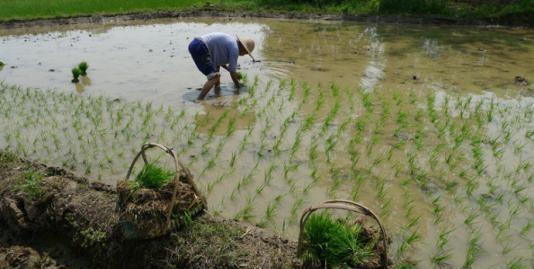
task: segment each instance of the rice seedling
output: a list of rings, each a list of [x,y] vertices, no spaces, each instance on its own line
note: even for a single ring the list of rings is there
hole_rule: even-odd
[[[313,264],[319,264],[325,268],[334,268],[340,266],[354,266],[362,264],[372,256],[372,250],[361,240],[361,226],[354,224],[353,226],[341,219],[334,219],[329,213],[317,213],[310,216],[304,228],[303,239],[305,243],[305,247],[301,256],[306,263]]]
[[[77,67],[76,67],[71,70],[71,71],[73,78],[71,81],[73,83],[78,83],[79,81],[79,77],[81,74],[81,70]]]
[[[470,237],[468,244],[468,247],[466,257],[462,267],[464,269],[472,268],[472,266],[476,261],[481,250],[480,245],[480,236],[479,232],[474,232]]]
[[[254,200],[250,197],[246,199],[246,203],[243,208],[234,215],[234,219],[239,220],[251,221],[255,216],[253,213],[254,204],[253,206]]]
[[[374,108],[373,105],[370,93],[368,92],[364,92],[362,95],[362,101],[364,108],[368,111],[366,112],[372,113]]]
[[[80,71],[80,75],[85,76],[87,76],[87,72],[89,65],[88,66],[87,62],[83,61],[79,63],[78,68]]]
[[[165,184],[175,176],[175,173],[160,167],[152,163],[146,163],[136,177],[134,181],[131,181],[131,187],[135,189],[136,188],[145,188],[158,189],[165,185]]]
[[[263,223],[272,223],[277,214],[277,212],[280,206],[281,202],[285,195],[277,195],[268,205],[265,212],[264,219],[262,222]]]

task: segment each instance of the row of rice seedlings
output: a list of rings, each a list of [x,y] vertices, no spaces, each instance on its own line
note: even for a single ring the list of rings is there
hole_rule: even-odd
[[[499,239],[502,235],[504,231],[502,222],[497,221],[498,217],[495,213],[494,215],[495,209],[489,209],[488,201],[480,197],[477,200],[477,202],[481,208],[485,209],[485,214],[488,219],[496,229],[497,233],[496,235],[497,241],[502,242]],[[475,163],[474,170],[477,171],[478,176],[480,176],[481,172],[479,168],[480,166],[480,162],[484,159],[481,155],[484,153],[480,148],[480,143],[481,139],[479,134],[480,130],[480,124],[476,124],[476,130],[473,132],[471,145],[472,143],[473,147],[473,158],[475,159]],[[492,186],[492,181],[488,180],[489,181],[485,181],[488,188],[490,194],[495,194],[495,188],[496,187]],[[492,199],[497,203],[496,205],[502,204],[502,200],[503,196],[499,195]],[[517,207],[509,212],[510,217],[508,219],[508,223],[510,223],[513,215],[517,214]],[[480,122],[481,115],[480,111],[475,111],[474,115],[475,121]],[[505,254],[511,250],[506,243],[503,247],[503,254]],[[489,106],[491,110],[494,109],[495,105],[493,98]],[[489,139],[492,146],[496,144],[495,139]],[[468,188],[468,195],[472,195],[473,191],[472,188]],[[476,105],[475,110],[482,106],[480,102]],[[501,158],[497,156],[496,161],[497,161]],[[487,121],[491,123],[492,118]],[[506,208],[514,208],[509,206]]]
[[[443,116],[444,121],[440,115],[433,125],[435,129],[434,135],[445,138],[452,137],[453,145],[450,149],[438,143],[437,145],[431,140],[434,138],[425,138],[425,135],[421,135],[418,142],[421,145],[435,145],[431,149],[430,154],[424,152],[420,146],[418,151],[417,146],[407,148],[408,158],[406,158],[407,168],[408,175],[421,187],[422,193],[426,195],[428,188],[435,182],[442,184],[447,184],[447,182],[444,178],[442,169],[450,165],[451,169],[455,174],[456,179],[460,179],[459,182],[466,182],[466,186],[465,191],[467,196],[478,197],[479,195],[478,191],[481,187],[480,181],[481,175],[487,172],[486,169],[479,172],[477,170],[470,167],[463,167],[462,162],[472,158],[478,153],[479,157],[476,157],[484,162],[483,168],[493,164],[488,164],[484,155],[484,144],[485,138],[479,134],[482,127],[480,119],[483,118],[488,119],[487,112],[482,111],[483,105],[478,105],[479,103],[472,107],[476,110],[479,106],[478,112],[473,112],[463,107],[467,107],[466,102],[462,100],[462,105],[460,106],[464,112],[460,113],[462,118],[469,119],[469,121],[459,121],[455,123],[456,120],[447,120],[447,116]],[[329,140],[332,144],[335,140],[336,144],[332,149],[331,152],[337,153],[336,147],[343,149],[347,148],[349,152],[350,157],[353,168],[351,169],[354,181],[353,188],[355,191],[352,193],[357,193],[359,188],[355,187],[354,186],[358,186],[357,182],[364,182],[365,180],[360,171],[361,167],[367,167],[366,163],[360,163],[361,158],[360,153],[356,146],[362,143],[367,133],[358,131],[361,129],[371,132],[375,138],[371,139],[366,145],[372,144],[373,150],[369,153],[371,157],[368,162],[372,165],[374,165],[370,172],[379,172],[381,167],[396,167],[394,173],[397,175],[402,174],[402,164],[400,163],[391,165],[391,156],[394,152],[403,148],[402,140],[404,144],[411,143],[412,140],[405,140],[399,139],[395,146],[390,148],[382,147],[384,151],[375,151],[376,146],[384,144],[384,136],[388,134],[384,129],[379,126],[375,126],[374,132],[368,129],[369,124],[365,124],[364,116],[358,118],[355,124],[355,135],[347,141],[348,145],[347,147],[343,144],[345,141],[340,140],[338,134],[334,132],[326,136],[325,142]],[[84,139],[82,143],[84,148],[92,150],[91,143],[99,143],[113,136],[112,134],[107,134],[103,136],[97,131],[90,128],[84,128],[89,125],[84,123],[98,124],[101,126],[108,126],[106,113],[109,113],[108,108],[108,104],[98,101],[95,106],[99,111],[94,116],[91,112],[81,120],[76,123],[76,128],[80,129],[79,133],[83,133],[86,132],[90,134],[88,138]],[[523,162],[523,164],[517,164],[514,168],[512,172],[520,175],[519,179],[515,180],[513,174],[510,176],[501,176],[504,180],[509,180],[510,189],[517,190],[517,195],[513,194],[514,199],[528,201],[528,195],[523,194],[524,184],[522,180],[526,180],[529,167],[528,162]],[[143,127],[142,121],[139,129],[127,128],[130,130],[136,130],[141,132],[142,136],[147,134],[152,135],[146,131],[156,126],[150,123],[164,114],[166,112],[158,113],[159,109],[150,107],[150,110],[156,111],[150,113],[141,111],[146,110],[146,107],[139,108],[135,105],[132,113],[140,114],[140,119],[150,118],[144,128]],[[407,111],[399,108],[396,117],[392,117],[397,123],[397,130],[407,131],[404,130],[411,130],[410,122],[414,121],[414,123],[418,120],[425,119],[421,116],[425,114],[428,119],[428,113],[416,112],[413,117],[407,117],[410,114],[402,111]],[[292,161],[293,162],[286,162],[277,168],[282,169],[282,170],[287,183],[291,189],[295,189],[295,181],[290,171],[295,171],[296,167],[296,162]],[[54,151],[55,146],[54,143],[61,147],[63,137],[44,134],[42,137],[46,138],[33,139],[32,142],[39,144],[46,144],[46,146],[51,147],[50,151]],[[322,130],[315,127],[322,127],[311,123],[319,122],[318,120],[307,116],[308,121],[302,121],[299,127],[296,128],[297,130],[302,128],[301,126],[306,126],[306,132],[302,132],[301,136],[310,135],[310,131],[314,131],[316,134]],[[507,142],[513,141],[512,137],[513,130],[512,126],[519,126],[521,121],[511,121],[513,122],[502,124],[506,132],[510,134],[508,140],[504,135],[499,141],[497,145],[507,145]],[[507,230],[513,223],[513,219],[516,218],[519,213],[513,213],[518,210],[511,210],[507,215],[506,219],[504,220],[497,218],[499,223],[495,222],[498,227],[505,227]],[[9,140],[13,142],[9,144],[17,144],[21,145],[25,144],[24,134],[19,128],[17,132],[9,132],[10,136]],[[371,113],[370,110],[374,114],[380,106],[378,106],[369,101],[375,98],[370,92],[362,99],[366,99],[368,101],[362,101],[362,103],[368,102],[364,107],[366,113]],[[191,131],[198,127],[191,125],[193,127],[181,129],[178,130],[183,130],[181,135],[174,138],[172,137],[166,137],[166,134],[162,132],[154,135],[161,136],[165,139],[175,139],[183,141],[188,139],[184,139],[184,135],[187,136],[187,131]],[[317,157],[310,158],[312,157],[310,156],[319,155],[317,146],[303,144],[302,138],[299,146],[297,149],[301,147],[304,148],[308,147],[309,150],[308,155],[308,159],[316,159]],[[299,197],[295,200],[293,205],[288,205],[291,209],[291,213],[298,212],[304,203],[305,199],[304,197]],[[120,133],[120,124],[115,124],[122,121],[124,125],[128,125],[126,117],[124,120],[118,120],[119,117],[113,116],[110,121],[114,123],[113,125],[118,125],[119,127],[110,126],[105,128],[111,128],[112,132],[119,131]],[[389,121],[393,110],[386,105],[385,114],[383,110],[378,121],[385,122]],[[387,192],[386,184],[379,183],[375,185],[377,193],[380,197],[387,197],[386,190]],[[291,129],[290,127],[291,123],[295,116],[290,116],[286,118],[287,124],[281,124],[278,132],[278,134],[282,133],[283,127],[287,130]],[[257,133],[262,131],[255,126],[246,131],[245,138],[248,134],[249,138],[257,137]],[[43,107],[48,107],[39,112],[45,114],[48,109],[52,115],[54,113],[59,114],[59,110],[58,106],[49,106],[43,105]],[[407,102],[403,101],[403,99],[399,97],[394,97],[394,104],[402,104],[411,103],[417,99],[410,94],[411,99]],[[523,146],[519,145],[514,146],[513,154],[519,155],[527,151],[523,149],[530,146]],[[284,147],[283,140],[279,140],[280,148],[277,159],[281,160],[287,157],[283,152]],[[269,105],[269,110],[279,107],[280,102],[276,103],[272,97],[271,98],[265,99]],[[54,117],[53,119],[47,121],[50,125],[60,127],[63,120]],[[500,112],[498,109],[494,108],[494,112],[491,112],[491,116],[492,120],[487,122],[494,122],[496,117],[499,117],[501,113],[507,114],[504,112]],[[250,197],[243,208],[245,208],[244,212],[251,212],[251,204],[255,201]],[[218,146],[223,145],[225,140],[217,136],[219,142],[215,147],[215,152],[222,151],[222,146]],[[333,175],[339,174],[339,170],[334,168],[332,165],[328,165],[325,169]],[[264,181],[269,178],[267,173],[269,167],[273,167],[273,163],[268,163],[264,170]],[[459,196],[453,200],[461,201],[462,206],[469,202],[464,197]],[[266,121],[267,109],[265,109],[260,113],[262,122]],[[474,204],[470,204],[468,210],[474,210],[479,207],[478,202]],[[97,159],[109,159],[114,154],[109,154],[109,151],[104,154],[104,158],[94,158]],[[239,159],[239,154],[232,154],[233,163],[235,164]],[[78,154],[76,151],[68,153],[69,159]],[[1,110],[5,113],[12,113],[15,108],[9,108],[10,111],[7,109]],[[245,148],[249,148],[252,144],[245,143],[246,147],[239,147],[238,151],[242,148],[241,153]],[[511,256],[510,263],[517,264],[519,259],[514,259]],[[77,136],[75,135],[69,134],[67,140],[72,140]],[[258,161],[255,167],[260,172],[259,167],[263,168],[263,163],[261,166]],[[192,149],[197,147],[191,144],[187,146],[182,147]],[[507,255],[511,254],[511,248],[502,247],[508,251]],[[116,115],[117,111],[112,105],[111,111],[114,111],[113,115]],[[524,230],[529,231],[528,223],[524,225]],[[254,101],[245,102],[243,106],[254,103]],[[427,172],[422,170],[428,164],[429,169]],[[26,118],[33,118],[27,114],[26,114],[22,113]],[[305,188],[309,190],[309,187],[314,185],[308,184]],[[111,146],[112,150],[116,150],[119,148]],[[514,209],[520,205],[512,204]],[[344,184],[339,181],[332,185],[340,184]],[[20,140],[18,143],[14,142],[18,139],[14,138],[19,136],[18,140]],[[273,152],[276,141],[276,140],[273,141]],[[96,156],[97,152],[93,153],[89,153],[93,156]],[[416,123],[414,129],[420,128]],[[424,160],[426,158],[427,162],[420,162],[420,160]],[[136,125],[138,124],[133,122],[129,125]],[[401,135],[402,131],[398,131],[397,134]],[[120,140],[124,139],[119,133]],[[61,155],[54,158],[63,158]],[[359,196],[357,195],[350,194],[357,198]],[[469,264],[468,260],[466,257],[466,264]],[[201,161],[206,165],[206,160]],[[486,186],[490,189],[489,182]],[[106,142],[106,146],[112,143]],[[110,169],[105,167],[108,165],[104,165],[104,169]],[[462,190],[462,188],[454,188],[458,190]],[[255,104],[256,106],[259,102],[257,100]],[[442,158],[438,156],[447,155]],[[130,106],[123,106],[129,109]],[[480,115],[486,115],[485,117],[481,117]],[[129,140],[134,140],[132,136]],[[474,138],[476,138],[474,143],[472,142]],[[494,217],[489,216],[490,220]],[[418,123],[420,124],[424,126],[424,123]],[[517,129],[522,127],[513,127]],[[142,139],[142,137],[138,137],[137,139]],[[452,184],[445,187],[450,186],[455,186]],[[296,219],[294,216],[290,219]],[[497,107],[494,103],[493,107]],[[194,134],[198,132],[190,132]],[[311,147],[315,147],[314,151]],[[98,153],[99,157],[102,153]],[[105,164],[105,160],[101,162]],[[319,171],[318,167],[315,171]],[[467,181],[463,181],[462,177]],[[255,196],[259,196],[259,194],[255,194]],[[249,216],[251,214],[243,214]],[[156,113],[160,116],[155,116]],[[409,118],[409,121],[404,119]],[[341,127],[338,127],[338,132]],[[475,173],[470,173],[471,170]],[[217,179],[221,178],[220,175]],[[279,92],[275,93],[279,95]],[[321,105],[322,108],[325,105]],[[371,117],[371,123],[373,118]],[[284,133],[288,133],[286,130]],[[291,157],[292,160],[295,157]],[[84,160],[78,160],[79,162]],[[432,176],[436,174],[436,177]],[[501,178],[497,179],[501,181]],[[509,177],[510,179],[504,179]],[[529,202],[523,202],[527,204]],[[492,151],[491,150],[493,156],[493,149]],[[293,156],[298,156],[294,154]],[[439,261],[440,259],[435,259]],[[346,120],[342,122],[348,121]]]
[[[56,155],[67,155],[61,157],[65,166],[72,168],[77,165],[86,166],[82,169],[88,174],[93,168],[88,160],[99,160],[98,167],[111,170],[112,174],[123,171],[116,171],[115,156],[124,156],[126,152],[123,147],[117,146],[119,141],[112,142],[102,140],[112,134],[113,136],[123,138],[124,130],[120,130],[121,124],[115,119],[116,111],[125,110],[126,106],[132,107],[132,105],[112,102],[101,98],[93,98],[86,102],[83,98],[49,92],[43,92],[35,90],[27,91],[17,89],[26,96],[21,102],[22,108],[29,105],[33,114],[42,114],[42,111],[48,111],[48,117],[42,117],[41,127],[35,128],[34,132],[40,133],[33,138],[30,144],[34,147],[34,151],[39,151],[35,146],[42,145],[44,149],[46,158],[53,157],[54,152],[60,152]],[[110,154],[109,150],[101,156],[86,156],[92,154],[97,154],[97,150],[88,144],[108,145],[113,153]],[[22,111],[18,113],[24,120],[35,116]],[[64,117],[63,110],[75,110],[71,117]],[[27,96],[36,96],[31,101]],[[121,123],[123,117],[129,117],[124,115],[119,117]],[[85,123],[91,123],[97,126],[93,127]],[[80,151],[72,150],[77,148],[84,149]],[[76,140],[83,143],[73,144]],[[43,108],[38,111],[34,108]],[[65,153],[61,150],[67,148]],[[130,120],[126,125],[131,124]]]

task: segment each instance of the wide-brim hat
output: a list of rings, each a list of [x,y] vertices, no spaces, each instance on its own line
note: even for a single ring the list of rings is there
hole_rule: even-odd
[[[255,60],[251,53],[254,50],[255,46],[255,41],[249,38],[245,38],[241,39],[237,36],[236,37],[238,42],[240,42],[248,54],[252,59],[254,62]]]

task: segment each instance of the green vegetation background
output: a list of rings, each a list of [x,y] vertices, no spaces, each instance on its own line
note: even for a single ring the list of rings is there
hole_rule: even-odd
[[[408,15],[426,15],[465,18],[493,18],[519,16],[528,18],[532,18],[534,11],[534,0],[217,0],[213,1],[199,0],[54,0],[50,1],[36,0],[0,0],[0,21],[6,21],[20,19],[49,18],[101,14],[112,14],[153,11],[181,11],[198,9],[210,6],[223,10],[270,11],[292,11],[297,12],[345,14],[358,15],[393,14]]]

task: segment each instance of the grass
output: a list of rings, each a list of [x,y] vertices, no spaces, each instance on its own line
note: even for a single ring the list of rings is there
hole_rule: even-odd
[[[43,174],[37,171],[33,170],[29,170],[28,172],[24,173],[23,177],[20,181],[16,186],[17,190],[21,191],[27,194],[30,198],[34,199],[39,197],[43,194],[43,190],[41,187],[41,181],[44,176]]]
[[[275,12],[284,11],[288,12],[315,13],[350,14],[359,15],[392,14],[413,15],[436,15],[452,17],[473,18],[495,18],[516,15],[526,16],[534,12],[534,8],[529,0],[520,0],[501,5],[493,3],[477,3],[470,1],[433,0],[357,0],[353,1],[345,0],[330,1],[314,0],[294,0],[290,1],[276,0],[220,0],[216,1],[196,0],[183,0],[179,1],[167,0],[157,0],[153,1],[143,0],[94,0],[90,1],[78,0],[59,0],[55,1],[21,0],[16,1],[6,0],[0,0],[0,21],[27,19],[93,15],[98,14],[120,14],[136,12],[175,11],[181,11],[201,8],[207,5],[213,5],[222,10],[270,11]]]
[[[321,264],[321,268],[334,268],[338,266],[355,266],[363,264],[372,256],[373,252],[362,240],[361,233],[361,226],[357,225],[349,225],[345,220],[339,219],[335,219],[328,213],[323,212],[311,215],[307,221],[304,228],[303,238],[305,243],[302,256],[305,261],[311,262],[311,264]]]
[[[151,163],[149,163],[144,165],[142,169],[136,177],[134,182],[136,187],[154,189],[158,189],[165,185],[169,181],[174,178],[175,172],[170,171]]]

